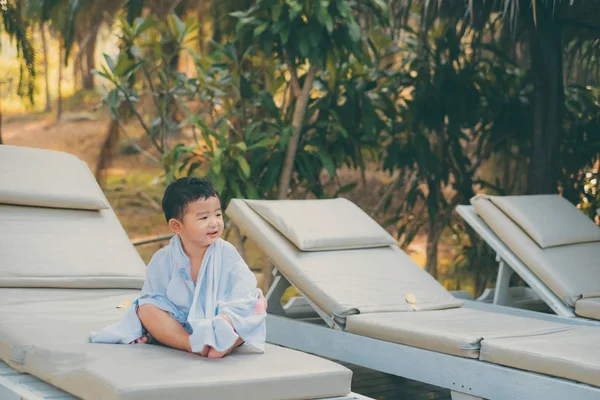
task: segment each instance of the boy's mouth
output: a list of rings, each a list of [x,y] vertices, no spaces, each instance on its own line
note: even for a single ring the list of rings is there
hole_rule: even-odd
[[[210,232],[209,231],[208,236],[216,236],[218,233],[218,231],[212,231],[214,232]]]

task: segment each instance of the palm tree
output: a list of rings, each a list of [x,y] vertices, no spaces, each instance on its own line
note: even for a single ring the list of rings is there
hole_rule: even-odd
[[[0,33],[4,31],[9,37],[15,41],[17,51],[17,55],[22,61],[20,77],[18,87],[18,93],[24,93],[21,87],[26,86],[26,93],[32,103],[33,100],[35,73],[35,52],[32,43],[32,27],[28,20],[23,17],[23,6],[21,0],[7,1],[0,2],[0,19],[2,22],[0,25]]]
[[[502,31],[498,33],[502,42],[529,48],[529,67],[535,83],[534,96],[534,106],[528,179],[528,190],[530,194],[556,193],[559,174],[559,147],[563,134],[562,129],[565,106],[564,98],[565,84],[565,51],[572,60],[578,57],[588,61],[569,63],[587,71],[595,71],[595,81],[598,82],[600,57],[590,57],[591,52],[600,53],[600,10],[595,2],[580,0],[500,0],[481,2],[470,0],[442,0],[432,1],[392,0],[392,8],[399,20],[408,21],[408,15],[416,10],[420,11],[420,28],[426,31],[440,15],[451,18],[472,30],[475,35],[481,34],[485,27],[485,22],[496,16],[502,17]]]

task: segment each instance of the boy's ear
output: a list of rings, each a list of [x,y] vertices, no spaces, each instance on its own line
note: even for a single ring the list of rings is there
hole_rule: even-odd
[[[177,234],[181,234],[183,229],[183,227],[182,223],[178,220],[174,218],[171,218],[168,223],[169,226],[172,231]]]

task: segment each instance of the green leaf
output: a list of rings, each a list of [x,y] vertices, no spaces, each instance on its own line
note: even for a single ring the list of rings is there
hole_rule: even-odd
[[[360,40],[360,28],[358,24],[352,19],[350,23],[349,21],[348,28],[348,30],[350,37],[352,41],[357,42]]]
[[[273,6],[271,10],[272,21],[276,23],[279,19],[281,15],[282,9],[282,4],[278,3]]]
[[[310,44],[308,39],[303,35],[302,34],[299,38],[299,43],[300,55],[303,57],[307,57],[309,53],[310,48]]]
[[[245,158],[240,156],[241,157],[236,157],[236,161],[237,161],[240,168],[246,178],[249,178],[250,176],[251,170],[249,165],[246,159]]]
[[[286,28],[282,30],[280,34],[281,40],[283,45],[287,45],[289,38],[290,31],[289,28]]]
[[[297,2],[299,1],[295,0],[287,0],[288,6],[290,7],[289,18],[290,21],[293,21],[302,10],[302,5]]]
[[[233,145],[242,151],[242,152],[246,152],[248,148],[247,147],[246,143],[242,142],[238,142]]]
[[[255,38],[261,35],[268,27],[269,26],[265,23],[263,23],[255,28],[254,31],[254,36]]]
[[[342,194],[349,192],[354,189],[357,185],[357,183],[356,182],[352,182],[341,187],[336,191],[333,197],[337,197]]]
[[[341,16],[345,19],[351,19],[353,18],[352,14],[352,10],[350,6],[347,2],[347,0],[339,0],[335,3]]]
[[[226,121],[223,121],[220,126],[219,134],[219,138],[222,140],[225,140],[227,136],[227,125]]]
[[[249,181],[245,181],[246,191],[248,200],[249,199],[259,199],[259,194],[255,186]]]
[[[324,149],[319,149],[318,153],[324,168],[328,171],[329,175],[333,177],[334,176],[336,175],[336,171],[333,159],[332,158]]]
[[[328,0],[326,1],[319,1],[317,2],[316,11],[316,15],[317,19],[321,25],[326,26],[327,24],[327,20],[331,18],[328,11],[329,2]]]
[[[222,167],[221,157],[222,151],[221,149],[216,149],[212,164],[212,170],[213,170],[215,174],[220,174]]]
[[[279,110],[276,105],[271,94],[267,92],[262,92],[260,96],[261,102],[266,108],[270,115],[276,118],[277,118],[279,114]]]
[[[272,137],[268,137],[270,138],[265,138],[249,146],[248,149],[249,150],[260,148],[265,148],[270,147],[278,143],[278,138]]]
[[[90,71],[92,74],[100,76],[111,81],[112,81],[112,78],[108,75],[103,72],[94,69]]]
[[[235,197],[238,198],[242,198],[243,194],[239,186],[238,182],[237,177],[233,177],[229,179],[228,180],[229,185],[232,190]]]
[[[334,56],[331,52],[327,55],[326,64],[326,69],[328,73],[329,77],[328,82],[328,86],[329,90],[333,92],[334,89],[337,82],[337,69],[334,57]]]
[[[119,106],[120,102],[119,98],[118,89],[114,89],[109,92],[109,93],[106,100],[108,105],[112,108],[115,108]]]
[[[214,181],[215,183],[215,190],[220,194],[222,193],[225,186],[225,178],[223,175],[217,174]]]
[[[114,73],[114,62],[110,56],[104,53],[103,56],[110,71]]]
[[[134,32],[134,36],[136,37],[140,35],[149,29],[159,24],[160,23],[151,16],[150,16],[146,18],[145,18],[141,24],[137,27]]]
[[[244,18],[248,16],[248,11],[234,11],[236,12],[231,12],[229,15],[235,18]]]
[[[314,29],[311,29],[309,34],[310,40],[310,42],[313,48],[315,48],[319,46],[321,39],[320,30],[318,31]]]

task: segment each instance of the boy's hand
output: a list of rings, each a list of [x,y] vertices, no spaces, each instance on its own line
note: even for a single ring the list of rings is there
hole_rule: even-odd
[[[255,306],[255,311],[254,309],[255,314],[265,314],[268,306],[267,301],[262,292],[263,291],[259,289],[259,298],[256,303]]]

